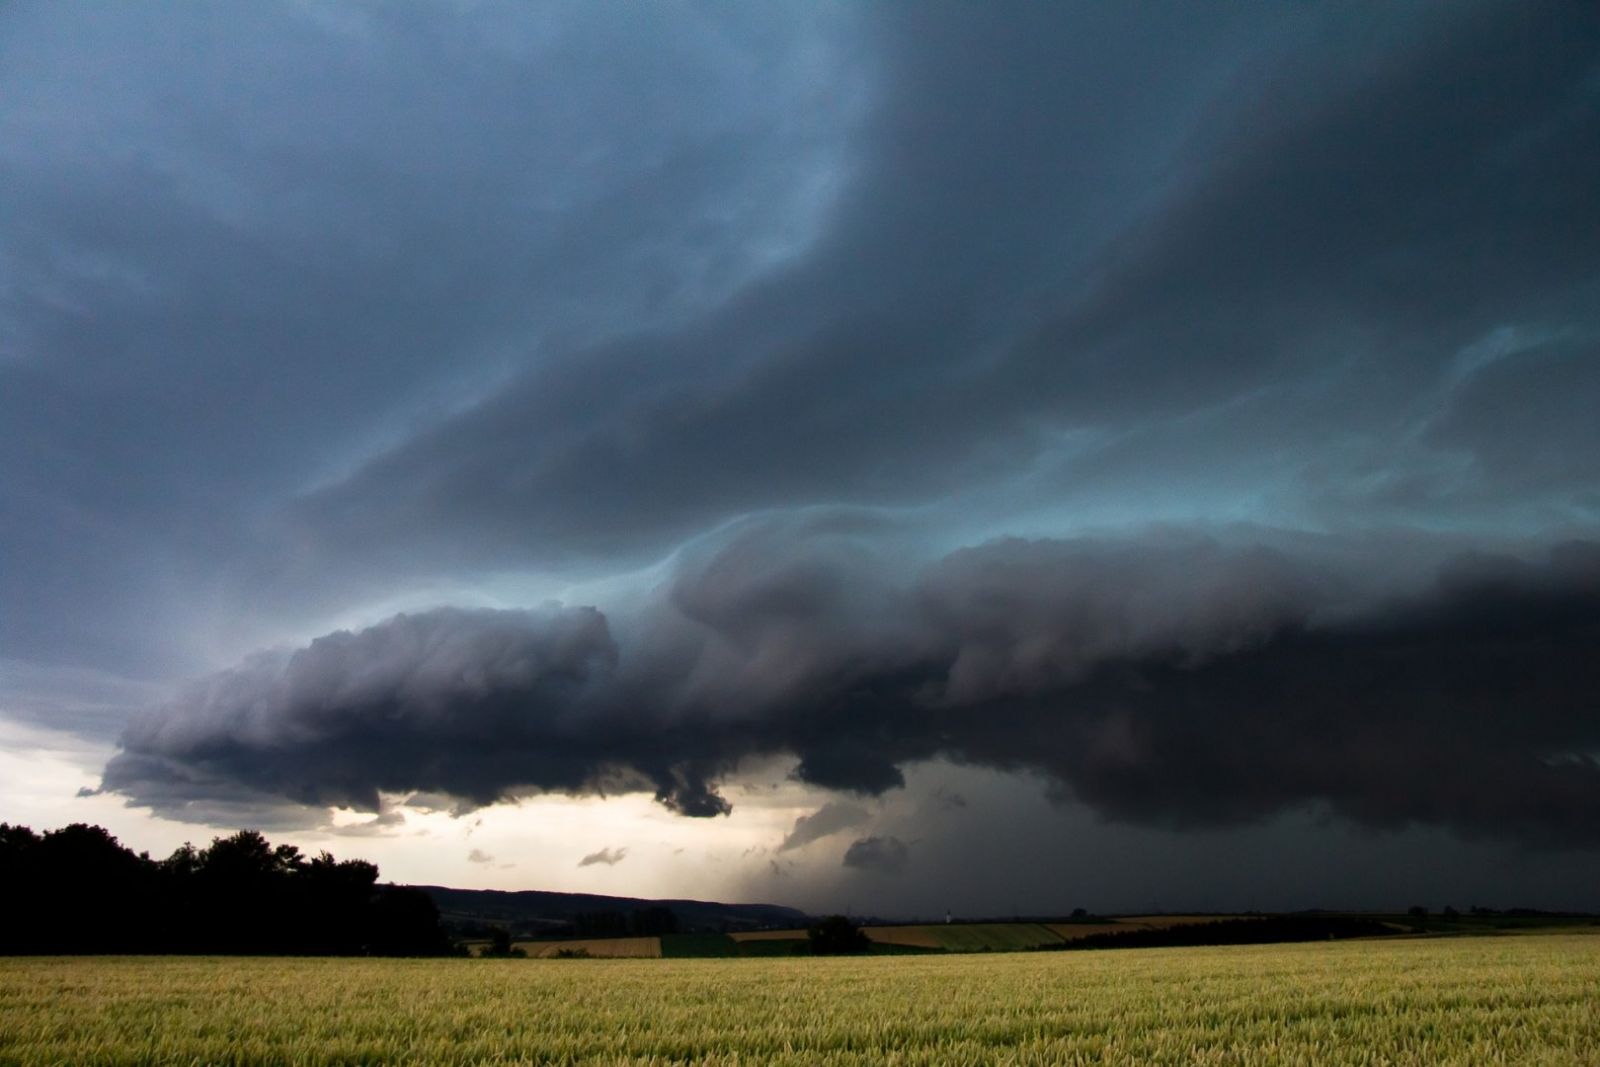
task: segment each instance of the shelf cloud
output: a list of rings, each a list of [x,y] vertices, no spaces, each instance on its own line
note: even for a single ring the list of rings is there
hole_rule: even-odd
[[[1315,803],[1369,825],[1433,824],[1472,834],[1556,845],[1593,845],[1600,820],[1600,739],[1590,712],[1597,661],[1588,654],[1600,624],[1600,543],[1566,544],[1536,563],[1488,557],[1448,560],[1426,588],[1362,603],[1347,583],[1274,549],[1179,537],[1136,542],[1001,541],[947,555],[900,584],[845,552],[817,554],[813,534],[780,555],[764,531],[759,555],[741,538],[677,577],[668,594],[631,625],[638,647],[623,650],[596,608],[553,608],[538,612],[438,610],[322,638],[300,651],[219,674],[133,724],[103,786],[158,807],[173,795],[250,790],[292,801],[377,809],[380,793],[445,792],[472,806],[548,789],[579,794],[643,789],[687,817],[727,813],[718,784],[755,757],[793,756],[800,780],[848,795],[875,796],[902,784],[905,764],[937,757],[1040,774],[1110,818],[1183,827],[1249,822]],[[842,801],[798,820],[784,850],[861,823],[866,813]]]
[[[847,840],[903,841],[933,870],[936,826],[893,823],[896,792],[927,767],[976,768],[1103,821],[1201,835],[1315,814],[1352,833],[1404,827],[1500,849],[1594,850],[1600,818],[1595,717],[1600,521],[1600,14],[1592,5],[808,4],[329,6],[313,2],[235,10],[0,4],[0,400],[0,735],[20,759],[68,733],[94,766],[50,771],[61,795],[214,826],[330,827],[330,806],[412,821],[363,823],[375,847],[450,828],[443,817],[538,795],[652,797],[705,838],[742,835],[753,776],[790,767],[796,799],[766,829],[796,883]],[[951,820],[985,818],[964,787],[924,806]]]

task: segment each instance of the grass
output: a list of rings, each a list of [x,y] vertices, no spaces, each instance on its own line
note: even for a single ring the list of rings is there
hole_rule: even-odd
[[[531,958],[556,958],[559,953],[573,953],[589,957],[614,958],[657,958],[664,955],[662,939],[655,937],[573,939],[553,941],[521,941],[514,945]]]
[[[839,958],[416,961],[168,958],[46,958],[0,960],[0,1063],[21,1065],[190,1063],[251,1064],[490,1063],[780,1065],[1157,1063],[1246,1064],[1592,1064],[1600,1062],[1600,938],[1589,933],[1107,952]]]

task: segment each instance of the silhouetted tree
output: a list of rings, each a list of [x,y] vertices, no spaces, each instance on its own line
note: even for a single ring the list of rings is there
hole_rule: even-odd
[[[503,927],[493,927],[490,931],[490,944],[481,949],[480,956],[485,957],[512,958],[522,958],[526,956],[525,950],[512,946],[511,932]]]
[[[9,953],[37,951],[33,946],[38,927],[33,920],[41,905],[39,898],[42,888],[37,870],[40,839],[29,827],[0,823],[0,950]]]
[[[870,938],[846,917],[842,915],[832,915],[809,927],[808,933],[812,955],[835,955],[860,954],[868,952],[871,946]]]
[[[299,911],[296,922],[308,946],[321,946],[320,951],[341,954],[356,954],[366,950],[366,915],[375,891],[378,869],[374,864],[361,860],[339,861],[324,850],[315,858],[300,865],[296,879],[301,890],[295,901]]]
[[[431,899],[423,891],[377,886],[378,867],[363,861],[339,861],[325,852],[308,862],[293,845],[274,846],[254,830],[215,839],[205,850],[186,844],[158,863],[125,847],[103,828],[77,823],[39,836],[27,827],[0,824],[0,953],[171,952],[434,955],[452,952]]]
[[[26,951],[46,951],[70,953],[137,951],[153,904],[153,872],[148,859],[134,854],[103,828],[77,823],[43,834],[31,850],[30,883],[23,891],[27,911],[19,918],[34,928],[23,936],[24,941],[49,943]]]
[[[387,956],[431,956],[452,954],[452,945],[440,928],[437,908],[430,896],[423,890],[406,887],[385,886],[378,890],[371,913],[372,923],[367,948],[369,954]]]

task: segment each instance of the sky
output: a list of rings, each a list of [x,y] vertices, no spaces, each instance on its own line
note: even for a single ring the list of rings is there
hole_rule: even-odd
[[[1600,909],[1600,184],[1600,12],[1582,4],[322,3],[139,6],[23,1],[0,6],[0,817],[40,829],[91,821],[155,855],[246,826],[305,848],[368,858],[401,882],[741,900],[896,916],[1469,905]]]

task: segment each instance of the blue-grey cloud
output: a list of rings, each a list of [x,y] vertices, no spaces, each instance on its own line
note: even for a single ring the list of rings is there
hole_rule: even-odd
[[[688,12],[600,7],[538,13],[504,5],[338,11],[316,4],[238,12],[120,12],[10,4],[0,16],[0,176],[9,204],[0,223],[0,416],[9,449],[27,446],[31,460],[0,475],[7,511],[29,519],[4,530],[6,556],[31,561],[0,576],[7,604],[34,621],[8,636],[12,652],[48,660],[72,648],[131,672],[195,657],[177,632],[204,628],[195,600],[244,594],[276,619],[350,587],[332,566],[302,584],[292,574],[313,567],[310,542],[286,547],[272,518],[286,500],[355,469],[532,367],[580,360],[574,351],[608,335],[677,327],[808,241],[862,89],[842,57],[845,15],[800,7],[760,14],[727,8]]]
[[[687,332],[644,337],[592,352],[581,365],[541,371],[305,501],[298,517],[327,544],[372,545],[379,533],[478,545],[489,556],[520,555],[530,540],[554,555],[659,551],[700,529],[752,510],[822,504],[910,504],[1025,475],[1042,462],[1066,463],[1062,481],[1113,477],[1141,489],[1190,472],[1198,424],[1204,479],[1295,479],[1309,462],[1388,463],[1390,480],[1435,481],[1464,443],[1418,432],[1465,350],[1506,327],[1593,336],[1599,224],[1586,178],[1600,173],[1593,81],[1596,30],[1495,8],[1419,34],[1317,46],[1323,80],[1287,94],[1296,105],[1220,102],[1187,146],[1169,145],[1172,191],[1120,231],[1093,230],[1063,210],[1090,168],[1141,148],[1103,144],[1105,113],[1061,117],[1046,137],[1038,95],[1092,93],[1109,72],[1091,63],[1062,75],[1063,58],[1026,38],[1045,29],[969,13],[965,21],[912,20],[928,38],[899,58],[898,76],[919,87],[878,118],[882,157],[867,165],[838,217],[840,229],[776,283],[755,287]],[[1430,493],[1431,515],[1496,516],[1508,503],[1476,470]],[[1572,469],[1537,492],[1553,508],[1586,507],[1587,479]],[[1290,51],[1234,72],[1275,86],[1302,73]],[[986,107],[953,107],[930,125],[928,100],[978,93]],[[892,249],[896,259],[871,286],[845,281]],[[1085,436],[1086,456],[1052,446],[1072,432]],[[1592,400],[1592,382],[1560,373],[1563,384]],[[1477,85],[1493,85],[1494,108],[1475,103]],[[1292,502],[1309,510],[1321,496],[1310,486]],[[903,218],[907,187],[925,213]],[[1371,475],[1343,469],[1345,493]],[[425,539],[415,555],[438,556],[439,544]],[[1120,454],[1139,447],[1137,471]],[[1261,456],[1277,440],[1294,449]],[[982,59],[1005,55],[1003,73]]]
[[[691,816],[728,811],[721,789],[750,760],[787,756],[805,782],[851,794],[881,794],[933,756],[1034,776],[1108,817],[1174,826],[1246,822],[1309,803],[1369,826],[1416,822],[1516,841],[1591,842],[1594,740],[1582,714],[1593,543],[1600,539],[1600,376],[1600,16],[1584,5],[1169,6],[815,5],[351,6],[315,2],[237,12],[0,6],[0,449],[0,715],[122,742],[104,786],[184,818],[318,823],[328,803],[378,810],[383,794],[421,792],[458,811],[530,791],[645,791]]]

